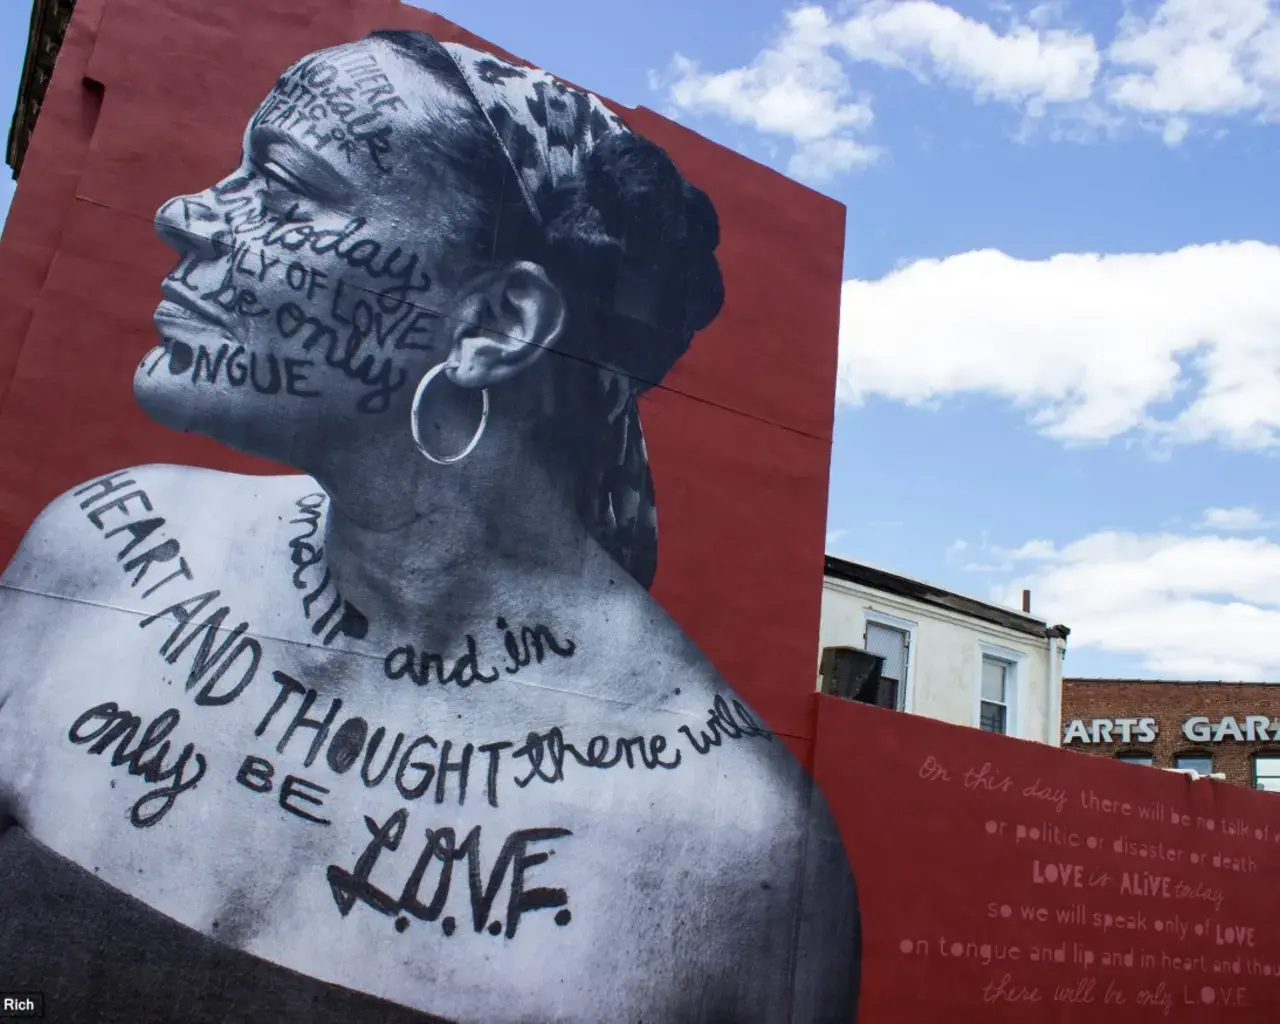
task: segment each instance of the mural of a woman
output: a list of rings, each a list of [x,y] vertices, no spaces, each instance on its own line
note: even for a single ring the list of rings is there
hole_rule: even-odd
[[[141,466],[90,482],[55,501],[30,530],[0,589],[0,791],[13,834],[208,940],[302,975],[453,1021],[852,1021],[859,982],[857,907],[849,866],[825,802],[801,767],[648,594],[658,563],[656,503],[636,400],[663,377],[722,306],[716,210],[657,146],[633,133],[598,101],[541,73],[418,33],[388,32],[306,57],[282,76],[246,128],[241,166],[205,191],[166,202],[156,228],[179,255],[154,318],[161,341],[136,370],[136,399],[154,420],[295,467],[303,476],[247,477],[177,466]]]

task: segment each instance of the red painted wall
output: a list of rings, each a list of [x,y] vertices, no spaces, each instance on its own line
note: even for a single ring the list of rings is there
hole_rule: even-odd
[[[864,940],[861,1021],[873,1024],[969,1021],[1272,1021],[1280,1018],[1280,888],[1280,804],[1271,796],[1131,768],[813,695],[845,216],[841,206],[645,109],[620,111],[631,126],[661,144],[720,211],[726,309],[642,407],[661,506],[663,555],[654,594],[724,675],[812,767],[839,820],[861,892]],[[36,513],[66,488],[123,466],[170,461],[244,472],[278,472],[212,442],[163,431],[137,409],[129,386],[134,364],[154,342],[150,316],[173,255],[154,235],[152,213],[169,196],[203,187],[235,164],[242,125],[285,65],[310,51],[381,28],[409,27],[495,49],[440,19],[390,2],[361,2],[80,0],[31,147],[0,249],[0,560],[7,559]]]
[[[834,802],[859,885],[864,935],[861,1022],[961,1021],[1231,1021],[1268,1022],[1280,1015],[1280,894],[1273,882],[1280,867],[1280,805],[1272,795],[1113,762],[823,697],[819,707],[815,776]]]

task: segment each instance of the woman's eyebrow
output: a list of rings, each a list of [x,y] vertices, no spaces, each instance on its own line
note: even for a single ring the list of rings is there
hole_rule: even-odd
[[[351,197],[352,188],[345,176],[326,159],[288,133],[269,126],[254,126],[249,135],[250,158],[257,165],[283,158],[288,161],[284,168],[302,179],[307,187],[321,193],[327,198],[341,200]]]

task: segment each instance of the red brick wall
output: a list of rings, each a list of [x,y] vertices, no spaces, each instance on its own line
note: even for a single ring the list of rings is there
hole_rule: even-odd
[[[1189,716],[1204,715],[1215,725],[1225,716],[1235,717],[1242,727],[1247,715],[1263,715],[1280,720],[1280,685],[1209,682],[1151,682],[1065,679],[1063,687],[1063,729],[1074,719],[1083,719],[1087,725],[1095,718],[1107,719],[1152,717],[1157,720],[1159,732],[1155,743],[1066,743],[1063,748],[1109,757],[1122,752],[1150,754],[1156,767],[1173,768],[1175,755],[1185,753],[1212,754],[1214,772],[1222,772],[1228,781],[1245,786],[1253,786],[1253,757],[1258,754],[1280,756],[1280,742],[1242,742],[1228,738],[1218,743],[1194,743],[1183,734],[1183,723]]]

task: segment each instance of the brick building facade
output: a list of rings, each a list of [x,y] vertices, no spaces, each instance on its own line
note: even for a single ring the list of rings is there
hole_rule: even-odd
[[[1063,748],[1167,768],[1191,768],[1202,774],[1220,773],[1228,782],[1280,792],[1280,685],[1255,683],[1135,681],[1125,680],[1063,679]]]

